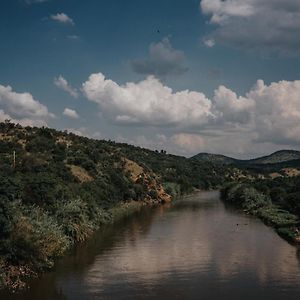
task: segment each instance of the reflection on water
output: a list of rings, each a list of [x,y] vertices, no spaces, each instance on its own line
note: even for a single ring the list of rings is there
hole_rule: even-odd
[[[70,255],[59,262],[55,271],[31,282],[31,289],[23,294],[11,296],[0,294],[1,299],[72,299],[218,299],[293,299],[298,299],[300,294],[300,251],[279,238],[272,229],[265,226],[258,220],[224,208],[217,192],[204,192],[178,200],[171,205],[146,210],[134,217],[119,224],[102,229],[92,240],[76,248]]]

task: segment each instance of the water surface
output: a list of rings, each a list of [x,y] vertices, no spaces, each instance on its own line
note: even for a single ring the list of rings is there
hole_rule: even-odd
[[[1,299],[43,300],[82,299],[190,299],[228,299],[232,300],[261,299],[300,299],[300,254],[298,250],[280,238],[272,229],[267,227],[258,220],[228,208],[220,201],[218,192],[203,192],[180,199],[173,204],[151,209],[146,209],[137,215],[112,226],[108,226],[99,231],[91,240],[77,247],[66,257],[59,261],[53,271],[31,281],[29,290],[18,295],[0,294]]]

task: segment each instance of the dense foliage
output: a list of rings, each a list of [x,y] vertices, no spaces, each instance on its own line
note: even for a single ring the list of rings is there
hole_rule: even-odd
[[[242,183],[236,183],[229,185],[222,190],[222,196],[225,201],[241,208],[249,213],[259,217],[268,224],[275,227],[278,233],[291,241],[295,241],[299,239],[300,217],[300,176],[293,177],[281,177],[274,179],[261,179],[249,182]]]
[[[121,205],[131,200],[140,201],[150,200],[160,201],[163,190],[173,196],[199,189],[208,189],[222,186],[231,177],[232,169],[207,163],[203,163],[168,154],[164,151],[153,151],[115,142],[94,140],[47,128],[22,127],[8,122],[0,124],[0,277],[9,274],[13,267],[17,266],[19,270],[24,270],[25,266],[31,270],[38,270],[52,266],[54,259],[62,254],[73,243],[84,240],[97,228],[102,224],[109,222],[125,208]],[[125,167],[128,160],[144,171],[132,181],[133,171]]]
[[[190,159],[168,154],[164,150],[156,151],[110,141],[88,139],[66,132],[61,132],[47,128],[23,127],[8,122],[0,123],[0,281],[7,285],[18,282],[19,276],[44,269],[52,266],[55,258],[62,255],[72,244],[83,241],[102,224],[111,222],[130,212],[139,208],[142,203],[159,203],[172,196],[188,193],[198,189],[204,190],[227,187],[223,189],[223,196],[226,201],[262,218],[265,222],[274,226],[280,234],[292,240],[299,235],[300,197],[300,177],[287,177],[281,168],[299,165],[299,160],[274,164],[223,164],[223,156],[215,162],[210,156],[204,155],[205,159]],[[269,176],[269,172],[277,172],[280,176],[274,180]]]

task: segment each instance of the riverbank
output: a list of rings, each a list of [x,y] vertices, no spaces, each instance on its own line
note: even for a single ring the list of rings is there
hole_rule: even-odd
[[[73,244],[86,240],[100,225],[110,223],[113,216],[107,211],[120,203],[133,200],[150,203],[157,201],[170,201],[170,197],[187,193],[195,189],[210,189],[228,181],[234,175],[234,169],[169,154],[164,151],[154,151],[114,141],[96,140],[78,136],[71,133],[58,131],[49,128],[25,127],[7,121],[0,124],[0,271],[2,285],[22,286],[20,278],[35,272],[39,273],[52,267],[55,260],[63,255]]]
[[[298,216],[285,209],[279,205],[273,204],[270,198],[249,185],[237,184],[233,184],[221,190],[221,197],[224,202],[243,210],[246,213],[257,217],[263,221],[267,225],[274,228],[275,231],[284,239],[293,244],[300,244],[300,221]]]
[[[74,238],[73,240],[66,238],[66,244],[59,243],[62,249],[58,255],[49,256],[44,258],[44,263],[33,261],[30,263],[13,265],[5,262],[6,259],[0,258],[0,288],[7,288],[14,291],[26,288],[26,278],[33,277],[37,277],[41,273],[51,269],[54,265],[55,261],[64,256],[67,251],[77,243],[86,241],[90,236],[102,226],[116,223],[140,211],[142,207],[148,206],[149,207],[161,204],[162,201],[154,199],[148,199],[144,201],[131,201],[120,203],[106,211],[102,211],[101,222],[88,230],[86,228],[82,228],[78,225],[77,231],[87,231],[87,233],[82,235],[80,240]],[[47,252],[51,253],[55,253],[58,251],[51,245],[54,242],[49,235],[46,238],[49,244],[48,247],[52,249]]]
[[[55,268],[39,277],[28,281],[29,288],[14,294],[7,290],[0,292],[0,299],[11,300],[51,300],[81,299],[138,300],[142,299],[165,300],[173,299],[175,294],[180,299],[203,299],[219,299],[221,294],[223,298],[232,300],[249,299],[279,300],[283,299],[298,300],[300,289],[300,251],[282,239],[271,229],[264,225],[260,220],[233,209],[226,209],[220,200],[218,192],[203,192],[179,198],[170,205],[160,205],[150,209],[146,207],[129,217],[112,225],[102,227],[89,240],[70,251],[56,263]]]

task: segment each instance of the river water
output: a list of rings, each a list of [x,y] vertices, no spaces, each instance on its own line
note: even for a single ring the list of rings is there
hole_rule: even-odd
[[[172,204],[151,209],[147,208],[140,213],[117,224],[103,228],[89,241],[73,249],[71,253],[59,261],[53,271],[29,282],[30,289],[19,294],[0,293],[0,299],[10,300],[15,299],[29,300],[98,299],[165,299],[220,299],[224,300],[269,299],[300,299],[300,251],[283,240],[271,229],[258,220],[224,206],[220,200],[218,192],[202,192],[177,200]]]

